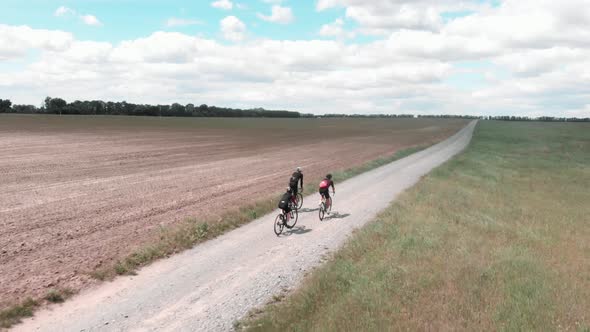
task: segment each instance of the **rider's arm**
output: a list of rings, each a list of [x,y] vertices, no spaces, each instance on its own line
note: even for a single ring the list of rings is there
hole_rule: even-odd
[[[303,174],[301,174],[300,179],[300,187],[303,188]]]
[[[332,181],[331,180],[331,186],[334,193],[335,191],[334,182]]]

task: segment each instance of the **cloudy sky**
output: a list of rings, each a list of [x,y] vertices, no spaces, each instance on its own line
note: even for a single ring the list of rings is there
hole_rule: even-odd
[[[3,0],[0,6],[0,97],[14,102],[40,105],[45,96],[61,97],[69,101],[97,99],[141,103],[188,103],[238,107],[260,107],[318,113],[399,113],[436,114],[590,116],[590,0],[198,0],[185,1],[175,0]]]

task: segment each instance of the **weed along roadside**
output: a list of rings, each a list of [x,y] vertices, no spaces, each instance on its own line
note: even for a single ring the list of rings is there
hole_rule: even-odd
[[[244,330],[255,331],[299,330],[306,331],[442,330],[561,330],[590,331],[590,225],[587,218],[590,214],[590,126],[586,124],[560,123],[515,123],[480,121],[470,146],[465,152],[433,171],[352,237],[332,259],[309,275],[300,288],[279,302],[263,308],[262,312],[234,325]]]
[[[179,225],[162,229],[157,242],[142,248],[112,265],[88,273],[97,280],[111,280],[118,275],[133,275],[137,269],[154,261],[188,249],[199,243],[216,237],[275,210],[277,204],[276,200],[280,195],[276,194],[252,204],[226,213],[216,220],[199,220],[195,218],[188,218]],[[34,311],[44,303],[54,303],[63,301],[73,294],[69,289],[63,290],[51,290],[41,299],[37,300],[31,299],[0,312],[0,323],[2,327],[9,327],[17,323],[23,318],[32,316]],[[366,163],[361,166],[339,171],[333,172],[335,180],[340,182],[362,173],[405,157],[428,147],[432,144],[414,147],[400,150],[388,157],[380,158]],[[317,184],[321,179],[306,179],[304,195],[315,193]]]

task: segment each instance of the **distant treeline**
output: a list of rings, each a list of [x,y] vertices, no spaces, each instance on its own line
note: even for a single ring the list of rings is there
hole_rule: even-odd
[[[529,117],[509,116],[496,116],[492,117],[483,117],[490,120],[511,121],[533,121],[556,122],[590,122],[590,118],[580,118],[572,117],[574,118],[556,117],[551,117],[545,116],[533,118]]]
[[[120,115],[143,116],[188,117],[261,117],[284,118],[318,117],[325,118],[438,118],[473,119],[508,121],[535,121],[558,122],[590,122],[590,118],[578,118],[550,117],[546,116],[538,117],[504,116],[444,115],[382,114],[327,114],[319,116],[291,111],[277,110],[266,110],[262,108],[246,109],[238,109],[209,106],[205,104],[198,106],[191,104],[183,105],[176,103],[169,105],[134,104],[125,102],[83,101],[75,101],[69,104],[64,99],[47,97],[42,107],[37,107],[33,105],[12,105],[10,100],[0,99],[0,113],[43,114],[69,114],[92,115]]]
[[[546,116],[538,117],[532,117],[510,116],[474,116],[452,115],[419,115],[416,117],[425,118],[450,118],[473,119],[489,120],[508,121],[534,121],[557,122],[590,122],[590,118],[580,118],[550,117]]]
[[[504,121],[535,121],[558,122],[590,122],[590,118],[582,118],[548,117],[546,116],[533,118],[531,117],[507,116],[484,116],[462,115],[447,115],[443,114],[439,115],[423,115],[401,114],[353,114],[349,115],[345,114],[327,114],[320,117],[339,118],[432,118],[465,119],[495,120]]]
[[[326,115],[321,115],[321,117],[326,118],[414,118],[415,116],[411,114],[324,114]]]
[[[462,119],[483,119],[483,117],[482,116],[462,115],[446,115],[442,114],[444,115],[419,115],[416,117],[421,118],[452,118],[457,119],[455,118]]]
[[[191,104],[183,105],[176,103],[169,105],[159,105],[137,104],[122,102],[106,102],[98,100],[88,101],[75,101],[71,103],[67,103],[64,99],[47,97],[42,107],[37,107],[33,105],[12,105],[11,101],[0,99],[0,113],[43,114],[67,114],[90,115],[118,115],[141,116],[186,117],[261,117],[288,118],[311,117],[311,114],[303,114],[298,112],[279,110],[266,110],[261,108],[249,109],[239,109],[210,106],[204,104],[197,106]]]

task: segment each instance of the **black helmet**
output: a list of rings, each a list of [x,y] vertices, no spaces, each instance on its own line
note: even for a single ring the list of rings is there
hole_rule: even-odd
[[[328,179],[332,179],[332,174],[327,174],[326,177]]]

